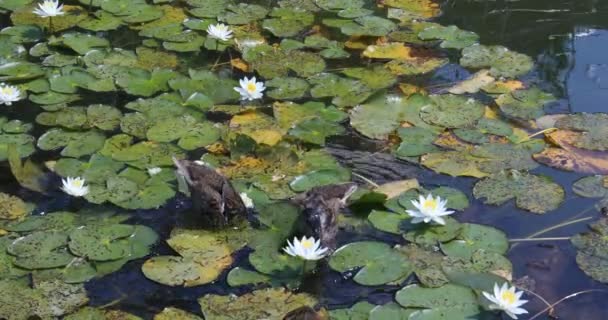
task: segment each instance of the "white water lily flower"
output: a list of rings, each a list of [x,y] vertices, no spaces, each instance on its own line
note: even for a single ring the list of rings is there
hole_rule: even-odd
[[[232,30],[230,30],[228,26],[223,24],[217,24],[213,25],[213,24],[208,26],[207,31],[208,35],[213,38],[223,41],[227,41],[231,39],[232,37]]]
[[[4,104],[10,106],[14,102],[19,101],[21,98],[21,92],[17,87],[3,84],[0,84],[0,105]]]
[[[89,191],[89,187],[85,185],[85,179],[78,177],[74,178],[70,177],[66,177],[68,178],[62,180],[63,186],[61,189],[66,193],[72,196],[81,197],[87,195]]]
[[[66,12],[63,11],[63,5],[60,5],[58,0],[44,0],[43,2],[38,4],[38,8],[32,12],[39,16],[44,18],[48,17],[52,17],[62,15]]]
[[[240,80],[240,87],[234,87],[234,91],[235,90],[241,94],[241,100],[253,100],[257,99],[262,98],[263,94],[262,92],[266,89],[263,82],[256,82],[255,76],[250,79],[246,77]]]
[[[489,305],[489,308],[493,310],[499,310],[504,311],[507,315],[513,319],[517,319],[517,315],[522,314],[528,313],[528,311],[520,307],[529,301],[520,299],[523,293],[523,291],[516,292],[516,288],[514,286],[509,288],[508,284],[504,283],[500,288],[496,282],[493,289],[493,295],[486,292],[482,292],[485,298],[489,300],[494,303]]]
[[[288,239],[288,246],[282,249],[287,253],[292,256],[300,258],[306,260],[317,260],[322,259],[325,255],[328,249],[320,246],[320,240],[316,240],[312,237],[308,238],[305,236],[300,240],[296,237],[294,237],[293,245]]]
[[[148,168],[147,171],[150,176],[153,176],[160,173],[162,170],[162,169],[158,167],[154,167],[152,168]]]
[[[438,195],[435,199],[430,193],[426,198],[421,195],[419,197],[419,201],[412,200],[411,203],[419,210],[407,210],[407,213],[413,218],[411,222],[415,224],[422,222],[427,223],[434,222],[441,225],[445,225],[445,221],[441,216],[446,216],[455,212],[447,210],[446,209],[447,200],[442,200]]]
[[[239,194],[246,208],[254,208],[254,204],[252,199],[246,194],[248,193],[243,192]]]

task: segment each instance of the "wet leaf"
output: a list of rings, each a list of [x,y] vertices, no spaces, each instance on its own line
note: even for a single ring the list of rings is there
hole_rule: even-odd
[[[93,260],[103,261],[120,259],[129,255],[131,251],[128,242],[120,241],[132,235],[134,231],[134,227],[130,225],[111,225],[107,226],[83,227],[75,229],[70,235],[70,250],[79,256],[86,257]]]
[[[268,30],[278,37],[291,37],[296,35],[314,22],[314,15],[306,10],[300,9],[274,8],[269,15],[272,18],[264,20],[263,25],[262,23],[263,28]]]
[[[508,239],[503,232],[491,227],[474,224],[463,224],[461,231],[457,238],[447,243],[441,244],[441,249],[446,255],[463,259],[468,260],[472,258],[474,253],[478,250],[483,250],[500,254],[505,254],[509,247]]]
[[[535,87],[528,89],[522,89],[503,94],[496,99],[496,103],[500,106],[502,112],[511,117],[529,120],[537,118],[543,115],[544,111],[543,107],[548,103],[555,101],[554,96],[548,93],[546,93]]]
[[[3,193],[0,193],[0,219],[13,220],[20,218],[26,215],[30,211],[25,203],[20,198]]]
[[[268,88],[274,88],[266,93],[271,98],[279,100],[290,100],[300,98],[304,96],[309,89],[309,85],[307,81],[299,78],[287,77],[285,78],[279,77],[265,83]]]
[[[517,206],[523,209],[540,214],[556,209],[564,199],[564,191],[560,185],[552,181],[548,178],[520,172],[516,171],[510,172],[502,172],[477,182],[473,190],[474,196],[478,199],[483,198],[486,204],[501,205],[507,201],[515,198]]]
[[[266,317],[279,319],[290,311],[303,306],[308,306],[312,307],[317,303],[316,299],[305,293],[294,294],[281,288],[275,288],[271,289],[257,290],[243,295],[239,297],[214,295],[212,294],[206,295],[198,299],[201,308],[206,320],[257,320]],[[272,309],[267,307],[272,305]]]
[[[406,114],[408,106],[405,100],[398,98],[386,97],[383,95],[378,95],[377,97],[365,104],[359,105],[352,109],[350,118],[351,126],[364,135],[370,138],[377,139],[387,139],[389,134],[398,128],[401,122],[406,120]]]
[[[323,73],[309,79],[309,83],[313,85],[313,87],[310,92],[313,98],[332,97],[332,103],[339,107],[350,106],[356,105],[364,101],[373,94],[373,90],[365,85],[363,82],[352,79],[342,78],[334,74]]]
[[[474,123],[484,115],[485,107],[479,102],[473,99],[454,95],[430,95],[432,103],[421,108],[420,116],[425,122],[443,127],[456,128],[468,126]]]
[[[240,3],[237,5],[228,5],[225,12],[218,16],[218,20],[228,22],[226,23],[231,24],[240,25],[247,24],[253,21],[262,19],[268,14],[268,10],[261,6],[254,4]]]
[[[166,307],[161,313],[159,313],[154,316],[154,320],[203,320],[200,317],[177,308],[170,307]]]
[[[495,77],[505,77],[510,78],[519,76],[528,73],[532,68],[534,64],[532,59],[526,55],[512,51],[502,46],[487,46],[477,44],[463,49],[460,64],[465,67],[478,69],[485,68],[490,68],[490,74]]]
[[[387,34],[396,29],[396,24],[390,20],[375,16],[364,16],[362,17],[356,18],[351,22],[347,23],[340,28],[342,33],[352,36],[383,36]]]
[[[345,272],[355,268],[362,267],[354,277],[354,281],[360,284],[369,286],[385,284],[407,277],[412,271],[411,267],[407,260],[388,245],[380,242],[363,241],[348,244],[340,248],[331,256],[329,264],[332,269],[339,272]]]
[[[422,32],[418,33],[419,37],[424,40],[437,39],[442,40],[440,46],[444,48],[462,49],[470,46],[478,42],[479,36],[473,32],[462,30],[453,25],[449,26],[434,25],[424,29]]]
[[[65,233],[57,231],[42,231],[32,233],[26,236],[17,239],[6,249],[10,254],[15,256],[14,264],[20,267],[28,269],[41,269],[59,267],[68,265],[75,257],[67,249],[67,245],[68,237]]]
[[[451,284],[447,284],[438,288],[425,288],[415,284],[405,287],[398,291],[395,298],[400,305],[407,307],[431,309],[435,309],[439,310],[444,309],[472,309],[478,311],[477,298],[471,289]],[[445,310],[446,314],[450,311]]]
[[[227,280],[228,284],[232,287],[238,287],[238,286],[264,283],[269,282],[271,278],[263,274],[257,272],[244,269],[240,267],[236,267],[229,272],[227,276]]]
[[[572,244],[577,248],[577,252],[576,261],[580,268],[589,276],[594,279],[603,283],[608,282],[607,266],[608,266],[606,247],[608,248],[607,238],[608,230],[608,224],[605,218],[589,226],[591,230],[574,236],[571,239]]]
[[[376,306],[366,301],[358,302],[351,307],[346,309],[336,309],[330,311],[330,318],[337,320],[369,320],[369,315],[372,309]]]

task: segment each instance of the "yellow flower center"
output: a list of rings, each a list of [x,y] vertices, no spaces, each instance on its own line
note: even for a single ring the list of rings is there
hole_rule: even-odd
[[[12,95],[14,93],[14,89],[10,87],[5,87],[1,88],[0,92],[2,92],[2,94],[7,95]]]
[[[306,249],[311,249],[313,247],[314,243],[310,240],[305,240],[301,242],[302,247]]]
[[[512,304],[516,301],[516,297],[514,293],[510,291],[504,291],[501,296],[502,300],[508,303],[508,304]]]
[[[437,208],[438,204],[436,200],[434,199],[430,200],[428,200],[423,203],[423,208],[427,210],[434,210]]]
[[[256,91],[257,88],[255,83],[248,83],[247,86],[247,90],[251,92]]]
[[[77,187],[81,187],[83,183],[82,182],[81,180],[75,180],[74,182],[73,180],[73,185]]]

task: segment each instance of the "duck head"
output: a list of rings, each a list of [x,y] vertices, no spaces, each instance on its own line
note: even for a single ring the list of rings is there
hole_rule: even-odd
[[[292,200],[302,208],[301,221],[300,225],[303,225],[303,233],[306,233],[320,240],[322,245],[331,251],[335,250],[336,244],[336,237],[338,229],[337,222],[337,218],[341,209],[345,208],[347,199],[358,189],[356,183],[344,183],[317,187],[312,189],[305,193],[296,196]]]

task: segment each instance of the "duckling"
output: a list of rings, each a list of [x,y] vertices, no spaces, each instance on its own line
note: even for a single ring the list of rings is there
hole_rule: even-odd
[[[247,210],[239,194],[234,188],[228,179],[213,169],[203,163],[199,163],[187,160],[172,159],[177,168],[177,173],[184,177],[190,191],[194,210],[203,216],[205,225],[217,228],[224,227],[238,218],[246,217]]]
[[[316,187],[306,192],[296,196],[291,199],[303,209],[300,219],[299,227],[306,235],[311,235],[320,240],[322,246],[328,249],[329,252],[335,251],[336,245],[336,237],[338,229],[337,224],[337,219],[340,209],[344,208],[346,204],[346,200],[357,190],[357,185],[354,183],[339,184]]]

